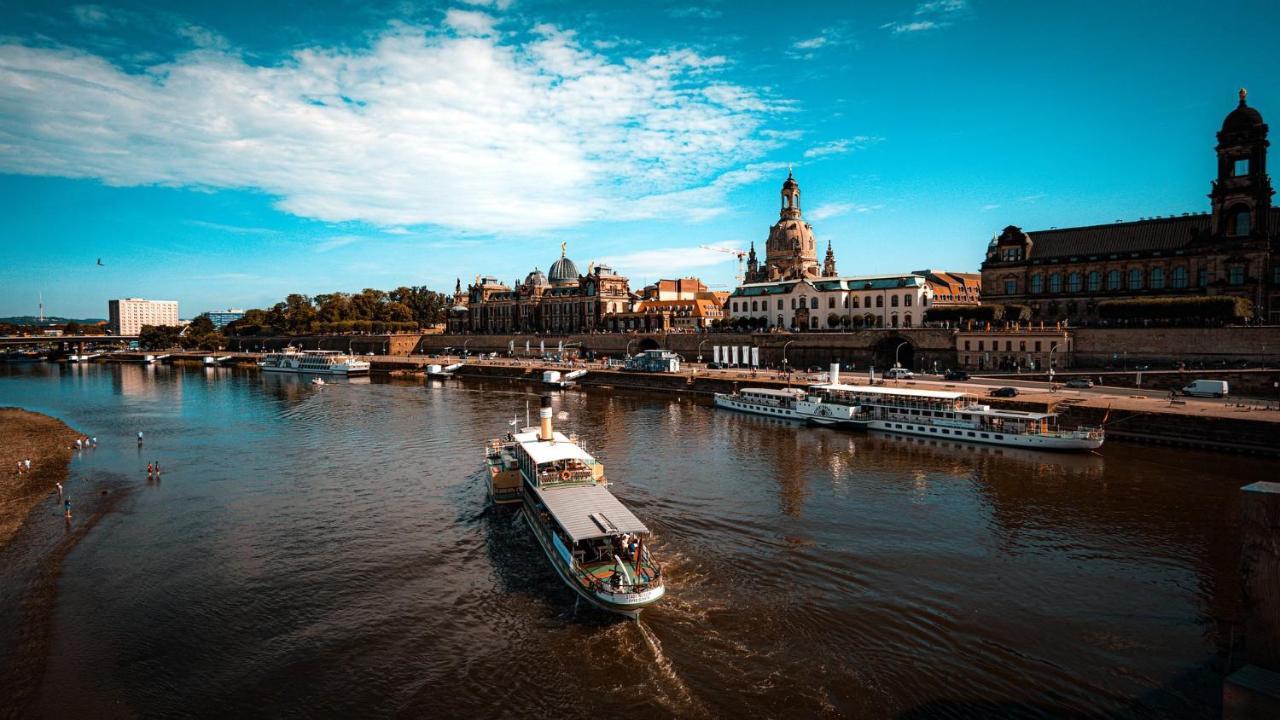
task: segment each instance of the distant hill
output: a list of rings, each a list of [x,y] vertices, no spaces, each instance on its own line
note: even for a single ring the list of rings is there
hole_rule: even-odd
[[[104,319],[83,319],[67,318],[52,316],[47,316],[42,323],[37,316],[16,316],[12,317],[0,317],[0,324],[25,325],[62,325],[72,321],[76,322],[83,325],[89,324],[90,325],[107,321]]]

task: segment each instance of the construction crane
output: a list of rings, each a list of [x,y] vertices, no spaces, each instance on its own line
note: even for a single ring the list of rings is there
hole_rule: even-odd
[[[733,255],[737,256],[738,264],[737,272],[735,279],[739,285],[743,284],[745,280],[743,263],[747,254],[744,250],[711,245],[700,245],[700,248]]]

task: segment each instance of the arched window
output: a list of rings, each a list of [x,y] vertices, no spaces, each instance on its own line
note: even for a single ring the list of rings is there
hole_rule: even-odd
[[[1244,236],[1249,234],[1250,230],[1250,226],[1251,214],[1248,208],[1244,206],[1236,206],[1231,212],[1232,235],[1237,236]]]
[[[1096,292],[1100,290],[1101,286],[1101,274],[1097,271],[1090,271],[1087,277],[1087,289],[1091,292]]]
[[[1188,272],[1186,266],[1178,266],[1173,269],[1172,278],[1172,286],[1176,289],[1185,289],[1188,284]]]
[[[1133,290],[1142,289],[1142,273],[1141,269],[1135,268],[1129,269],[1128,280],[1128,289]]]
[[[848,308],[850,307],[850,298],[847,294],[843,298],[843,307],[847,309]]]
[[[855,295],[850,295],[850,301],[851,299],[850,306],[852,308],[859,308],[859,298]]]
[[[1055,272],[1050,274],[1049,279],[1049,293],[1062,293],[1062,278],[1061,273]]]
[[[1163,268],[1158,267],[1151,270],[1150,279],[1150,288],[1154,290],[1159,290],[1164,288],[1165,284],[1165,272]]]
[[[1068,291],[1072,293],[1077,293],[1081,291],[1082,287],[1082,275],[1078,272],[1071,272],[1068,277]]]
[[[796,298],[792,298],[791,303],[791,307],[793,310],[797,308],[797,302]]]
[[[890,307],[899,307],[899,297],[896,295],[890,297]]]
[[[776,321],[776,327],[784,327],[784,323],[782,315],[778,315]]]
[[[780,310],[784,309],[784,305],[783,301],[780,297],[777,301],[777,309]]]
[[[1112,269],[1107,274],[1107,290],[1119,290],[1121,285],[1121,272],[1117,269]]]
[[[876,296],[876,307],[881,309],[884,305],[884,297],[884,295]]]
[[[835,296],[829,296],[828,301],[828,306],[830,310],[830,308],[834,308],[836,307],[835,300]]]
[[[819,308],[819,302],[817,297],[815,297],[810,300],[810,308],[815,310]]]
[[[904,296],[904,305],[907,307],[911,307],[913,304],[913,296],[909,294]]]
[[[1031,277],[1030,288],[1030,292],[1033,294],[1041,294],[1044,289],[1044,281],[1043,276],[1039,274],[1036,274]]]
[[[897,313],[891,313],[891,327],[895,328],[899,326],[899,319]]]
[[[912,327],[912,313],[905,313],[903,320],[903,326],[907,328]]]
[[[751,309],[753,312],[758,310],[758,308],[757,301],[753,300],[751,304]]]

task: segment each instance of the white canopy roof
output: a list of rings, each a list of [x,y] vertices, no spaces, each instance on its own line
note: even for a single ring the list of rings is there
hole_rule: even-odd
[[[538,431],[515,433],[515,439],[525,449],[536,465],[569,459],[578,459],[585,463],[591,463],[595,462],[594,458],[575,443],[570,442],[566,436],[558,432],[553,432],[554,442],[545,442],[538,439]]]
[[[939,391],[918,389],[890,388],[841,384],[828,384],[812,385],[812,389],[823,389],[871,395],[881,395],[924,398],[946,400],[953,400],[965,397],[966,393],[946,391]]]
[[[623,533],[640,533],[645,534],[649,532],[642,522],[604,487],[599,485],[541,488],[527,486],[547,508],[556,521],[570,536],[574,542],[586,539],[602,537]]]

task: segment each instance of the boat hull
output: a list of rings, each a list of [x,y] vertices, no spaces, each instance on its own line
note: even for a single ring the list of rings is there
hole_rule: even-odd
[[[260,369],[265,372],[271,372],[316,375],[333,375],[344,376],[364,374],[368,373],[367,369],[348,370],[347,368],[314,369],[312,368],[285,368],[259,365]]]
[[[866,423],[867,430],[945,440],[1030,449],[1066,452],[1084,452],[1100,448],[1105,438],[1061,437],[1045,435],[1010,433],[998,433],[987,430],[974,430],[958,427],[947,427],[927,426],[915,423],[880,420],[871,420]]]
[[[619,594],[600,594],[583,587],[564,567],[553,550],[544,539],[543,534],[533,521],[530,509],[526,506],[523,510],[524,518],[536,540],[563,583],[588,602],[600,609],[632,619],[638,619],[642,610],[660,600],[665,594],[665,586],[661,585],[641,593]]]

